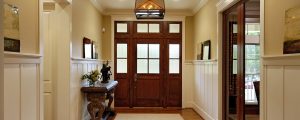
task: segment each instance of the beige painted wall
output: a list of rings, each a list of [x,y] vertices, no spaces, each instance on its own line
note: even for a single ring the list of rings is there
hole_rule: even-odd
[[[196,55],[200,53],[201,50],[199,46],[201,42],[208,40],[211,40],[211,57],[212,59],[216,59],[217,57],[217,12],[216,5],[218,1],[219,0],[209,0],[205,6],[198,11],[194,17],[194,40],[194,59],[196,59]]]
[[[71,34],[72,36],[71,31],[72,9],[71,5],[60,4],[56,4],[56,9],[48,16],[49,18],[49,29],[50,35],[49,40],[52,40],[52,57],[51,55],[52,61],[51,59],[52,65],[52,77],[49,79],[52,79],[53,96],[50,99],[53,97],[53,103],[52,107],[54,112],[52,118],[55,120],[70,120],[70,84],[70,57],[71,51],[70,53]],[[47,100],[50,101],[52,100]]]
[[[193,40],[194,34],[194,17],[192,16],[188,16],[187,18],[186,16],[185,25],[185,60],[194,60],[194,51],[195,53],[194,49],[195,45],[194,47],[194,38]]]
[[[283,48],[285,24],[285,11],[291,8],[298,6],[300,6],[300,0],[265,0],[265,40],[264,45],[265,49],[265,55],[282,55],[283,53]]]
[[[111,37],[111,16],[103,16],[103,20],[102,23],[103,27],[105,30],[105,32],[103,32],[102,41],[102,52],[101,50],[102,55],[102,59],[105,60],[112,60],[111,51],[112,50],[111,47],[112,38]]]
[[[83,57],[82,56],[82,43],[83,37],[86,37],[92,40],[97,42],[96,48],[97,46],[97,49],[98,47],[99,59],[101,59],[101,55],[100,51],[102,51],[100,46],[101,46],[102,26],[102,18],[103,20],[101,13],[97,11],[97,9],[93,6],[89,0],[75,0],[73,1],[72,2],[72,12],[74,13],[72,16],[72,57],[79,58]]]
[[[3,50],[4,50],[3,45],[4,41],[3,43],[3,25],[1,25],[0,28],[0,119],[3,120],[4,120],[4,77],[3,72],[4,74],[3,67],[4,69],[3,64],[3,57],[4,59]],[[3,23],[3,9],[1,9],[0,12],[0,23]],[[0,6],[4,5],[3,4],[3,1],[1,0],[0,1]]]
[[[24,53],[39,53],[39,19],[38,15],[39,13],[39,9],[38,4],[39,6],[39,1],[37,0],[4,0],[5,3],[12,4],[18,6],[19,8],[20,13],[19,14],[20,36],[21,52]]]

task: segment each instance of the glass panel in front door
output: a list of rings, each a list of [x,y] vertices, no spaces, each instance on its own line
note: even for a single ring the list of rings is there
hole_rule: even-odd
[[[137,73],[148,74],[159,74],[160,72],[160,44],[137,44]]]

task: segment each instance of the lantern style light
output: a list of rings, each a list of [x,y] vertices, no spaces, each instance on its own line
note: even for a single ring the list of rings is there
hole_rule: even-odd
[[[163,19],[165,14],[165,7],[164,0],[136,0],[135,3],[135,7],[134,11],[137,19]]]

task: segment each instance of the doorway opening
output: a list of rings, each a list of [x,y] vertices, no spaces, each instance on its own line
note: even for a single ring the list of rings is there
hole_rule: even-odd
[[[242,0],[235,5],[224,12],[223,13],[223,48],[223,77],[223,111],[225,111],[223,114],[223,119],[228,120],[259,120],[259,92],[260,70],[260,4],[260,0]]]
[[[115,92],[115,107],[168,107],[176,107],[181,108],[182,102],[182,49],[182,22],[154,21],[115,21],[114,26],[115,30],[114,38],[115,42],[114,47],[115,52],[114,57],[115,74],[114,78],[119,82],[119,84]]]

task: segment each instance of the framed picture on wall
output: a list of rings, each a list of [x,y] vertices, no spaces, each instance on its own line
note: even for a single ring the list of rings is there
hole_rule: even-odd
[[[285,37],[283,53],[285,54],[289,54],[300,53],[300,8],[299,6],[287,10],[285,14]]]
[[[202,58],[202,54],[201,56],[202,52],[202,43],[197,43],[197,60],[201,60]]]
[[[20,52],[20,40],[8,38],[6,37],[4,37],[4,51],[15,52]]]
[[[201,56],[202,54],[201,59],[203,60],[207,60],[211,59],[211,41],[209,40],[205,41],[204,41],[201,46],[202,46],[201,49]]]
[[[89,39],[85,37],[83,39],[83,58],[88,59],[92,59],[93,57],[93,44],[92,40]]]

